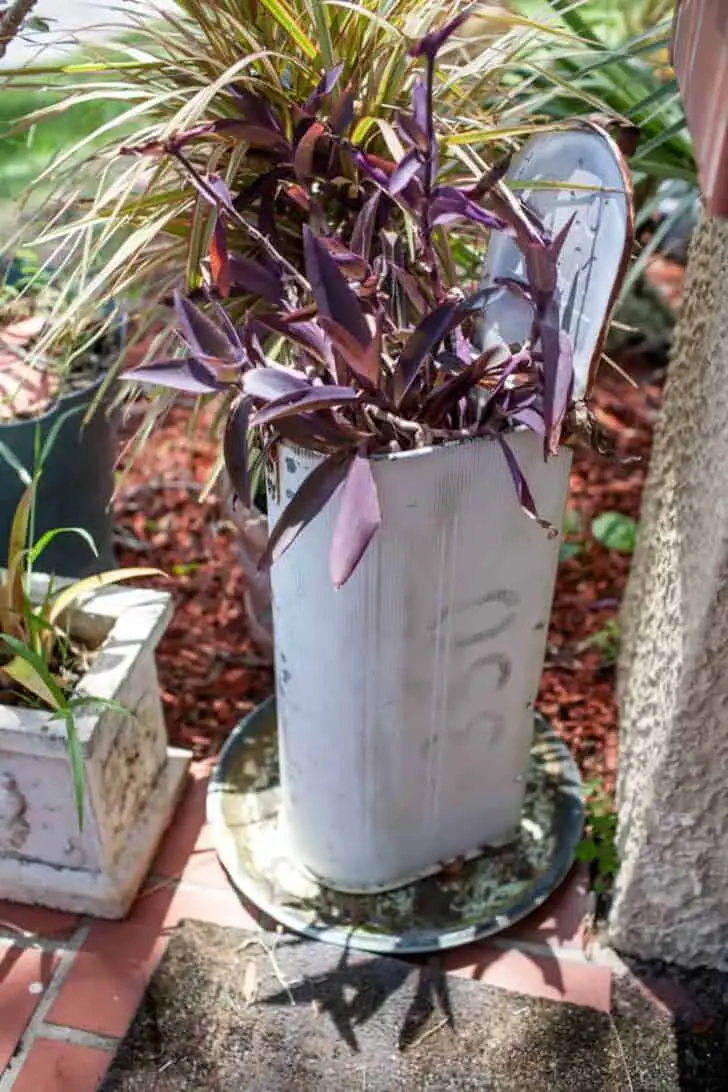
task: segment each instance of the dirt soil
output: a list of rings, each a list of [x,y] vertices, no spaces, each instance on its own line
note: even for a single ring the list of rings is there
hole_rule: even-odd
[[[725,976],[693,974],[688,985],[661,968],[658,988],[653,964],[614,978],[612,1014],[519,994],[445,972],[441,958],[414,963],[334,948],[320,941],[262,932],[249,933],[187,920],[175,930],[128,1033],[122,1041],[100,1092],[198,1092],[202,1089],[256,1092],[363,1089],[369,1092],[542,1092],[726,1092]],[[700,1008],[691,997],[695,987],[701,990]],[[676,1005],[658,1003],[661,997],[672,997]]]

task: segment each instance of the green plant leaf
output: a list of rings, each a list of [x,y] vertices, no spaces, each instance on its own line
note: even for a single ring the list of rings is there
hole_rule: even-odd
[[[65,696],[56,682],[43,658],[23,641],[9,634],[1,633],[0,638],[11,650],[14,654],[13,660],[1,668],[3,672],[25,690],[37,697],[55,711],[63,709],[66,704]]]
[[[27,487],[31,484],[32,480],[31,474],[23,465],[9,446],[0,440],[0,456],[17,474],[22,484]]]
[[[83,756],[76,725],[74,712],[41,656],[22,642],[6,634],[0,634],[1,638],[15,654],[14,660],[2,670],[19,684],[49,705],[54,711],[53,719],[62,719],[66,728],[68,754],[71,767],[76,807],[80,831],[83,827],[83,806],[84,784]]]
[[[582,530],[582,519],[577,509],[569,508],[566,512],[564,519],[563,532],[566,535],[575,536],[580,534]]]
[[[602,545],[623,554],[633,554],[636,545],[637,523],[633,518],[616,512],[603,512],[592,520],[591,529],[593,537]]]
[[[38,479],[37,475],[26,488],[16,508],[13,518],[8,546],[7,579],[5,587],[0,585],[0,625],[5,630],[13,628],[14,621],[22,615],[24,600],[24,562],[29,525]]]
[[[77,406],[69,409],[60,414],[55,420],[44,440],[43,444],[38,453],[38,462],[37,469],[42,468],[45,464],[54,447],[61,429],[71,417],[78,416],[83,410],[84,406]]]
[[[74,713],[70,709],[66,709],[62,714],[66,729],[68,754],[71,767],[77,815],[79,826],[79,831],[83,831],[84,774],[83,755],[77,730]]]
[[[581,841],[577,847],[575,856],[577,860],[585,863],[589,863],[595,860],[598,855],[597,847],[591,838],[586,838]]]
[[[113,700],[97,697],[81,695],[68,700],[67,708],[74,712],[96,713],[108,711],[118,713],[131,719],[135,718],[136,714],[123,704]]]
[[[61,590],[54,600],[48,613],[48,621],[52,624],[57,623],[63,612],[77,599],[85,594],[125,581],[150,576],[165,576],[164,571],[150,567],[137,567],[133,568],[111,570],[85,578]]]
[[[563,562],[579,555],[582,551],[583,547],[577,543],[562,543],[559,552],[559,561]]]
[[[45,550],[56,537],[63,534],[75,534],[82,538],[88,545],[94,556],[98,558],[99,555],[93,538],[88,531],[83,528],[73,527],[57,528],[47,531],[35,544],[28,552],[28,560],[31,565],[35,563]]]

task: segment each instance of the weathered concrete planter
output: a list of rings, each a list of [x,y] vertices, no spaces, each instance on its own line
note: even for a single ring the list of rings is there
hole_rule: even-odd
[[[69,621],[73,633],[99,648],[89,669],[78,687],[79,694],[112,699],[134,712],[133,717],[106,710],[76,718],[84,756],[84,824],[80,831],[63,727],[43,711],[0,705],[0,897],[113,918],[124,916],[136,894],[175,807],[189,760],[186,752],[168,748],[154,657],[155,647],[172,614],[170,596],[158,591],[118,587],[102,590],[87,598]],[[43,594],[47,578],[36,577],[33,593]]]
[[[330,583],[328,555],[337,505],[331,502],[272,569],[279,743],[284,819],[295,859],[323,882],[345,891],[393,887],[440,868],[442,861],[506,842],[518,828],[534,726],[533,702],[537,691],[558,556],[558,541],[521,512],[503,453],[496,442],[483,440],[378,458],[373,463],[383,517],[380,529],[350,581],[337,592]],[[561,526],[571,459],[567,451],[545,465],[540,437],[524,432],[509,438],[543,517]],[[279,454],[279,493],[269,492],[269,515],[273,519],[316,462],[311,453],[283,448]]]

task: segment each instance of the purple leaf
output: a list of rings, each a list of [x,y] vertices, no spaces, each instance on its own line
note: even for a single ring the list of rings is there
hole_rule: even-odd
[[[418,128],[423,132],[427,132],[428,124],[428,112],[427,91],[425,82],[419,74],[414,81],[412,96],[413,119]]]
[[[328,121],[331,132],[339,136],[343,134],[350,126],[354,117],[355,95],[352,88],[347,87],[339,96],[331,111]]]
[[[288,368],[265,366],[267,367],[253,369],[245,373],[242,378],[242,384],[244,392],[254,398],[266,401],[271,401],[291,394],[305,391],[311,389],[311,383],[299,374]]]
[[[357,149],[352,150],[352,157],[359,170],[376,183],[383,189],[387,190],[389,183],[389,175],[383,168],[376,163],[372,157]]]
[[[229,296],[231,284],[230,266],[227,242],[227,234],[222,216],[218,212],[215,218],[215,222],[209,246],[208,255],[213,284],[225,299]]]
[[[283,297],[283,284],[280,276],[259,262],[238,255],[230,254],[228,260],[228,268],[232,287],[242,288],[245,292],[262,297],[273,303],[280,303]]]
[[[409,272],[394,264],[390,269],[392,276],[410,301],[418,314],[424,313],[427,309],[428,303],[421,290],[416,278]]]
[[[193,303],[175,289],[174,304],[180,330],[189,347],[195,355],[226,361],[234,360],[239,354],[239,347],[232,343],[224,332],[202,311]]]
[[[542,415],[534,406],[525,406],[510,414],[511,420],[526,427],[540,435],[545,436],[546,429],[544,420]]]
[[[246,354],[239,335],[223,307],[217,301],[211,300],[210,302],[214,310],[235,353],[236,358],[236,362],[243,363]]]
[[[503,183],[498,183],[490,193],[490,202],[493,206],[497,215],[508,223],[513,229],[520,248],[525,251],[530,244],[544,244],[542,233],[534,224],[532,220],[526,213],[522,205],[513,195]]]
[[[496,215],[483,209],[473,201],[462,191],[450,186],[443,186],[436,189],[430,210],[430,220],[433,225],[449,223],[457,219],[466,218],[489,229],[502,231],[510,235],[514,232],[503,219]]]
[[[554,237],[549,247],[549,249],[554,261],[558,261],[559,256],[567,237],[576,217],[576,211],[574,211],[566,222]]]
[[[223,451],[226,469],[236,495],[244,506],[250,507],[250,483],[249,479],[247,437],[250,411],[250,399],[238,394],[231,405],[226,424],[223,445]]]
[[[428,60],[432,61],[447,40],[472,14],[473,7],[469,6],[438,29],[433,31],[426,35],[409,50],[410,56],[415,57],[425,56]]]
[[[526,282],[514,277],[498,277],[494,280],[496,285],[506,287],[510,292],[530,305],[535,307],[535,301],[529,285]]]
[[[251,92],[246,88],[231,84],[228,89],[236,100],[241,112],[245,120],[263,128],[271,128],[283,133],[283,127],[279,118],[266,99]]]
[[[223,208],[230,210],[234,208],[234,204],[232,196],[227,185],[219,175],[213,173],[198,177],[194,174],[189,175],[190,180],[202,197],[210,204],[219,210]]]
[[[381,524],[381,514],[377,490],[369,459],[361,453],[357,453],[350,465],[341,494],[340,505],[332,537],[329,561],[329,571],[333,584],[337,589],[343,586],[350,577],[361,559],[371,540]]]
[[[526,352],[522,352],[517,354],[506,360],[503,364],[501,373],[494,387],[490,393],[489,401],[497,398],[500,393],[504,390],[507,379],[530,362],[530,355]]]
[[[427,134],[417,123],[413,117],[399,113],[397,117],[397,124],[399,129],[406,141],[423,155],[427,153],[429,142]]]
[[[397,165],[389,180],[388,191],[391,196],[395,196],[405,189],[423,168],[424,165],[420,153],[415,149],[411,149]]]
[[[333,364],[333,356],[330,344],[318,324],[312,321],[287,322],[279,314],[263,313],[250,318],[251,331],[260,335],[270,333],[283,336],[289,341],[305,349],[330,368]]]
[[[340,417],[334,420],[325,414],[314,411],[301,413],[280,419],[276,423],[276,431],[282,438],[308,450],[324,452],[340,451],[360,443],[368,438],[366,434],[348,424]]]
[[[508,153],[503,156],[490,168],[483,174],[474,187],[468,191],[468,196],[475,199],[481,198],[487,195],[495,186],[499,182],[506,176],[512,160],[512,153]]]
[[[333,68],[325,72],[316,90],[316,94],[323,95],[330,94],[338,82],[344,67],[344,61],[336,63]]]
[[[266,569],[284,553],[296,539],[305,526],[315,518],[344,481],[353,456],[349,453],[337,453],[324,460],[309,474],[281,514],[270,532],[266,548],[259,562],[259,569]]]
[[[313,92],[306,101],[304,107],[304,111],[308,113],[312,112],[316,107],[321,99],[330,93],[334,89],[344,67],[344,62],[339,62],[331,69],[325,72],[323,76]]]
[[[537,322],[542,352],[544,418],[546,429],[546,436],[544,454],[556,454],[558,450],[561,427],[571,394],[573,383],[573,354],[571,341],[567,333],[559,328],[559,305],[552,297],[545,306],[538,311]]]
[[[161,386],[191,394],[206,394],[227,389],[231,384],[219,381],[212,371],[199,361],[192,357],[179,358],[159,361],[126,371],[120,376],[124,380],[149,385]]]
[[[264,367],[266,364],[265,356],[258,331],[253,328],[252,321],[252,316],[248,314],[245,319],[240,331],[244,348],[245,364],[249,367]]]
[[[511,449],[502,436],[498,434],[496,438],[504,454],[509,471],[516,489],[516,494],[520,505],[524,512],[541,526],[548,530],[549,537],[554,537],[558,532],[556,528],[546,520],[540,518],[537,512],[535,502],[527,482]]]
[[[477,289],[464,299],[458,305],[458,317],[461,319],[467,315],[481,311],[490,298],[497,293],[497,286],[493,285],[488,285]]]
[[[155,157],[167,155],[182,148],[189,142],[200,136],[208,136],[216,131],[216,122],[204,122],[184,131],[178,131],[165,140],[153,140],[137,145],[122,145],[119,149],[119,155],[133,155],[137,156],[148,155]]]
[[[318,237],[321,244],[329,253],[346,274],[356,279],[364,279],[370,271],[368,264],[360,255],[354,252],[336,238]]]
[[[267,405],[255,413],[250,422],[251,427],[260,427],[285,417],[294,416],[304,411],[328,410],[348,402],[360,401],[360,394],[350,387],[321,385],[296,393],[289,393]]]
[[[311,230],[308,225],[304,225],[303,232],[305,269],[319,313],[328,316],[345,328],[363,346],[367,346],[372,338],[359,302],[338,266],[322,242]]]
[[[396,404],[400,405],[428,354],[433,354],[445,335],[449,332],[457,313],[457,304],[449,301],[440,305],[424,317],[409,337],[398,359],[394,375],[394,391]]]
[[[233,201],[232,196],[228,187],[224,180],[219,175],[213,174],[209,174],[204,179],[206,186],[211,192],[218,204],[229,210],[233,208]],[[205,194],[210,200],[209,196]]]
[[[284,154],[290,151],[288,143],[281,133],[273,129],[259,125],[233,119],[221,119],[211,124],[211,128],[213,132],[230,136],[247,144],[252,148],[259,150],[268,150]]]
[[[549,453],[554,455],[558,453],[563,421],[572,397],[574,376],[573,363],[573,346],[569,334],[561,328],[558,333],[559,348],[550,411],[550,427],[548,439],[548,447]],[[544,390],[544,401],[546,398],[546,390]]]
[[[299,178],[305,179],[313,175],[313,163],[317,142],[325,133],[325,127],[320,121],[314,121],[308,127],[297,143],[293,159],[294,170]]]
[[[364,347],[344,328],[327,316],[319,316],[319,323],[328,335],[335,348],[340,352],[347,366],[353,371],[355,375],[369,387],[376,390],[379,384],[381,355],[381,312],[378,319],[376,336],[371,338],[368,346]]]
[[[352,231],[351,242],[351,249],[368,261],[370,256],[374,230],[380,199],[380,192],[376,191],[363,205],[358,215]]]
[[[434,424],[452,410],[453,406],[475,386],[476,386],[487,371],[492,362],[501,352],[501,348],[497,346],[483,352],[477,359],[461,369],[452,379],[446,381],[432,392],[426,400],[424,408],[424,413],[429,423]]]
[[[549,248],[540,243],[531,243],[526,247],[524,252],[527,276],[530,286],[537,301],[544,301],[555,292],[557,285],[557,268],[555,259]]]

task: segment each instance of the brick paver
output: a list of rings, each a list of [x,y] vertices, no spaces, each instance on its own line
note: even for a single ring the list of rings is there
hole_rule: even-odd
[[[149,978],[162,954],[171,930],[185,917],[245,929],[255,927],[255,909],[242,903],[218,861],[205,820],[205,795],[209,765],[194,765],[187,791],[173,823],[155,859],[146,887],[124,922],[84,921],[73,915],[0,901],[0,1074],[10,1064],[12,1092],[93,1092],[105,1070],[117,1040],[123,1037],[141,999]],[[582,925],[586,903],[587,879],[584,871],[576,868],[567,882],[536,914],[493,940],[446,953],[444,960],[447,971],[477,979],[490,985],[609,1012],[612,974],[609,967],[588,962],[581,951]],[[59,956],[66,952],[59,972]]]

